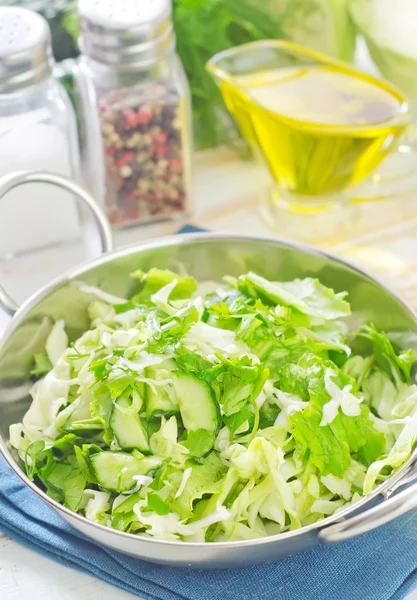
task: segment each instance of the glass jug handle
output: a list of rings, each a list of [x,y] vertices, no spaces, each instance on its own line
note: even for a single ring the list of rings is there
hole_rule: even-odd
[[[348,191],[350,203],[358,203],[408,197],[417,192],[417,129],[412,129],[408,136],[404,136],[400,141],[398,148],[389,154],[376,171],[372,173],[369,177]]]

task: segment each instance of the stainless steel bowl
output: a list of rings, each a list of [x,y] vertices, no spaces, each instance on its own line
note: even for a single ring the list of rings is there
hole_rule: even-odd
[[[391,334],[400,346],[417,348],[417,321],[413,310],[392,292],[366,274],[336,258],[311,248],[278,240],[210,233],[171,237],[110,252],[111,242],[108,226],[92,200],[85,192],[63,178],[42,174],[24,174],[0,180],[0,198],[11,188],[24,182],[44,180],[65,187],[78,194],[89,207],[97,223],[104,255],[67,272],[36,293],[21,307],[15,310],[13,301],[4,291],[0,291],[0,306],[12,316],[0,343],[0,450],[11,467],[26,484],[66,521],[90,538],[112,548],[143,559],[164,564],[199,567],[228,567],[276,560],[317,544],[339,542],[373,529],[417,506],[417,484],[399,490],[417,476],[414,465],[417,453],[392,477],[376,488],[373,494],[340,512],[317,523],[295,531],[256,540],[206,544],[152,540],[114,530],[94,523],[72,512],[50,498],[27,478],[21,464],[9,451],[7,444],[10,424],[21,420],[30,403],[28,392],[31,386],[29,370],[33,354],[43,350],[46,338],[55,320],[64,318],[69,336],[73,340],[88,327],[87,306],[92,297],[70,284],[75,281],[81,281],[119,296],[128,297],[132,290],[129,273],[139,268],[145,270],[155,267],[176,269],[180,264],[198,280],[219,279],[225,274],[239,275],[251,269],[268,278],[291,279],[298,277],[314,276],[338,291],[347,290],[353,311],[350,324],[353,329],[370,320]]]

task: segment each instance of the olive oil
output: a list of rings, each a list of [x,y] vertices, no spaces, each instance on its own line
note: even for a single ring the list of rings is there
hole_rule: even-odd
[[[388,84],[339,63],[319,63],[293,65],[234,74],[231,78],[225,77],[218,82],[228,108],[247,140],[261,151],[279,188],[305,196],[330,193],[361,181],[374,170],[381,161],[394,147],[407,125],[406,113],[407,107],[404,97]]]

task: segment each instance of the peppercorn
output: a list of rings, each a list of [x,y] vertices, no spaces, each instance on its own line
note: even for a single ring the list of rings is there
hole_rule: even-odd
[[[111,90],[106,90],[99,99],[98,108],[105,155],[106,183],[107,190],[106,195],[107,213],[111,223],[119,225],[139,220],[152,218],[185,210],[185,190],[186,182],[183,171],[184,140],[182,131],[184,127],[178,99],[172,91],[161,84],[146,84],[134,88]]]

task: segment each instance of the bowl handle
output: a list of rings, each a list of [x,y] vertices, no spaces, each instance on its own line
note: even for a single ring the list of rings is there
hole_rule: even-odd
[[[354,517],[346,519],[324,528],[319,531],[318,536],[320,541],[326,543],[342,542],[353,537],[372,530],[396,518],[417,507],[417,484],[411,485],[404,490],[391,497],[389,497],[396,489],[411,482],[417,478],[417,467],[414,461],[410,466],[406,474],[396,481],[393,486],[384,491],[383,495],[389,498],[381,502],[369,510],[365,510]]]
[[[83,235],[89,251],[98,254],[104,253],[112,250],[113,245],[111,229],[109,224],[104,214],[92,196],[79,185],[67,177],[47,172],[30,172],[15,172],[0,178],[0,200],[10,191],[14,188],[27,183],[45,183],[57,186],[70,192],[79,198],[83,206],[87,207],[89,211],[81,211],[81,219],[83,226]],[[0,285],[0,308],[8,314],[12,316],[18,309],[18,305]]]

